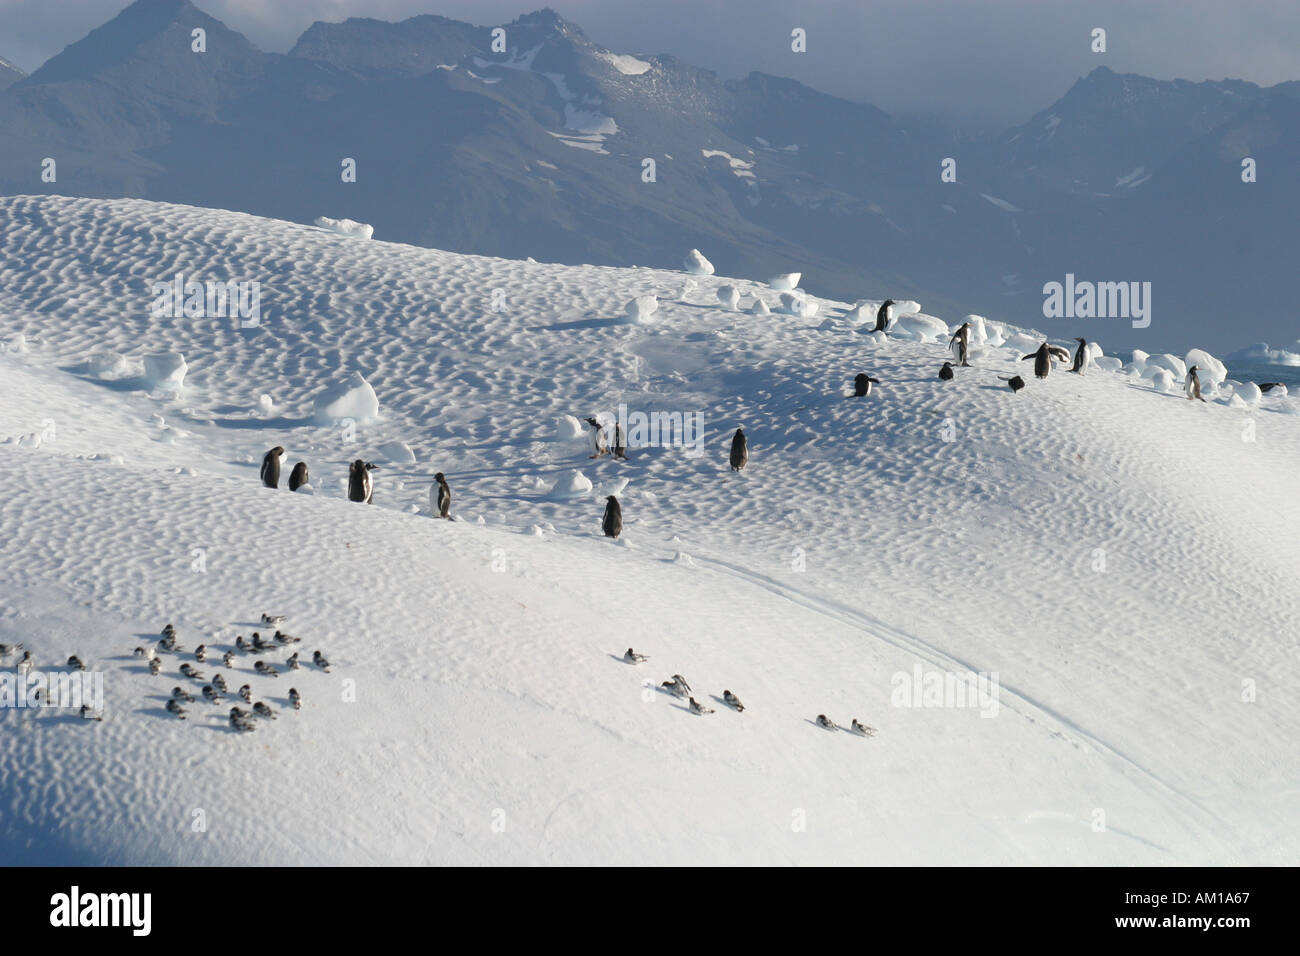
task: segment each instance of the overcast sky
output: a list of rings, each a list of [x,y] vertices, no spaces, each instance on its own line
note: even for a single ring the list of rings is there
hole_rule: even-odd
[[[931,114],[957,120],[969,130],[1018,124],[1062,95],[1077,77],[1100,65],[1165,79],[1245,79],[1266,85],[1300,78],[1300,0],[899,0],[550,0],[549,5],[584,29],[593,40],[618,52],[668,53],[731,78],[756,70],[793,77],[821,90],[877,105],[888,112]],[[435,13],[484,25],[501,23],[546,4],[513,0],[196,0],[196,5],[240,32],[265,51],[285,52],[314,19],[337,21],[356,15],[395,20],[422,13]],[[124,8],[125,0],[0,0],[0,56],[29,71]],[[808,52],[798,55],[790,51],[790,30],[796,26],[807,30]],[[1090,52],[1090,33],[1095,26],[1107,29],[1108,53]]]

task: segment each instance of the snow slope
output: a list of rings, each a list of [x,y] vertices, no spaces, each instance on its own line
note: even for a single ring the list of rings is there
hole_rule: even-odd
[[[17,197],[0,207],[0,484],[0,643],[23,641],[45,668],[76,652],[105,677],[105,721],[93,724],[59,711],[0,710],[0,860],[29,863],[876,863],[1095,864],[1294,863],[1300,860],[1294,607],[1300,560],[1292,486],[1300,454],[1298,400],[1264,398],[1255,410],[1155,393],[1147,380],[1097,369],[1083,378],[1059,372],[1013,396],[996,376],[1030,373],[1014,349],[987,349],[948,386],[935,377],[944,346],[865,336],[848,323],[818,328],[850,304],[819,299],[816,319],[730,311],[716,297],[722,284],[777,305],[765,282],[638,269],[567,267],[453,255],[232,213],[144,202]],[[183,646],[229,647],[265,611],[290,615],[286,627],[335,666],[261,678],[244,654],[228,677],[281,711],[250,736],[230,731],[221,708],[198,701],[182,723],[162,710],[182,658],[170,654],[156,679],[130,651],[174,621]],[[558,418],[616,412],[618,407],[703,414],[706,449],[634,448],[629,461],[590,460],[587,441],[556,441]],[[153,316],[150,286],[182,272],[197,279],[261,282],[261,323]],[[998,672],[997,716],[964,707],[892,707],[893,677],[923,670]],[[314,397],[359,371],[380,400],[377,422],[317,425]],[[259,487],[260,457],[277,443],[312,469],[312,496]],[[142,357],[178,351],[189,366],[179,395],[149,390]],[[345,500],[347,462],[377,460],[375,506]],[[715,713],[701,718],[650,686],[681,672]],[[623,483],[624,538],[600,537],[601,495]],[[448,475],[455,523],[427,517],[433,472]],[[725,466],[730,433],[740,424],[750,437],[751,464],[738,476]],[[878,727],[871,740],[817,728],[817,713]],[[560,500],[547,492],[578,469],[595,485],[590,496]],[[627,324],[627,301],[657,295],[653,324]],[[882,380],[869,399],[845,398],[859,370]],[[379,449],[405,443],[416,464],[392,463]],[[618,659],[629,644],[652,659],[637,668]],[[724,687],[746,702],[741,715],[719,703]],[[289,685],[303,692],[304,710],[285,710]]]

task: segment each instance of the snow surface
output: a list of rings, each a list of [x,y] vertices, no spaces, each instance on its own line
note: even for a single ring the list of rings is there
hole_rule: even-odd
[[[609,63],[622,74],[631,76],[643,74],[651,69],[651,64],[630,55],[613,53],[605,51],[599,51],[594,55]]]
[[[77,653],[105,676],[102,724],[51,711],[0,710],[0,858],[13,863],[872,864],[1293,864],[1300,861],[1300,706],[1293,620],[1300,561],[1293,480],[1300,462],[1299,399],[1269,397],[1254,409],[1160,394],[1125,374],[1056,372],[1013,396],[996,377],[1026,373],[1015,348],[989,348],[951,384],[935,379],[946,345],[828,330],[663,297],[653,326],[619,323],[621,306],[651,288],[679,288],[681,272],[512,262],[379,242],[345,245],[318,229],[241,214],[139,201],[22,197],[0,199],[0,342],[26,336],[27,350],[0,353],[0,643],[24,642],[43,667]],[[271,680],[255,676],[245,655],[229,675],[282,712],[249,736],[229,731],[221,709],[197,702],[183,723],[163,711],[180,658],[155,679],[131,652],[174,621],[182,645],[224,648],[256,629],[260,612],[289,614],[285,628],[335,664]],[[702,413],[704,454],[676,447],[634,448],[625,463],[555,439],[558,420],[614,411],[618,406]],[[268,306],[259,327],[151,315],[148,285],[176,265],[261,280]],[[997,716],[969,708],[892,706],[895,681],[914,670],[998,672]],[[181,352],[192,365],[182,398],[89,371],[94,355]],[[363,368],[384,416],[350,429],[314,423],[315,395]],[[419,464],[383,464],[371,507],[345,500],[347,462],[400,440]],[[603,499],[547,497],[579,471],[602,490],[623,481],[624,536],[615,544],[599,534]],[[313,495],[260,487],[260,457],[275,444],[311,468]],[[682,673],[716,714],[698,718],[652,685]],[[426,517],[433,471],[447,473],[459,522]],[[813,724],[818,712],[878,727],[873,739],[828,733]],[[739,475],[726,466],[728,436],[740,424],[750,436],[751,462]],[[868,402],[842,397],[842,383],[864,370],[881,380]],[[113,322],[68,302],[117,302]],[[714,702],[725,686],[747,703],[742,715]],[[275,395],[275,418],[249,411],[259,393]],[[506,312],[483,307],[492,288],[509,289]],[[651,659],[637,668],[620,660],[629,644]],[[289,685],[305,696],[301,713],[285,708]],[[728,278],[748,298],[767,283]],[[825,315],[849,304],[816,299]]]

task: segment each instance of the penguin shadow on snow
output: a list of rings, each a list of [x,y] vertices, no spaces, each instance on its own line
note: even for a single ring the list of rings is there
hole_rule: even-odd
[[[613,318],[597,317],[574,320],[547,325],[530,327],[526,331],[533,332],[551,332],[585,330],[635,324],[629,322],[627,316],[618,316]]]
[[[215,425],[222,428],[247,430],[256,429],[273,429],[282,430],[306,426],[313,423],[314,419],[310,416],[300,417],[277,416],[272,418],[242,417],[231,416],[222,418],[213,416],[212,420]]]
[[[73,365],[60,367],[60,370],[89,383],[101,386],[113,391],[124,392],[151,391],[152,387],[148,379],[142,375],[134,376],[125,376],[118,378],[102,378],[90,373],[89,362],[84,362]]]

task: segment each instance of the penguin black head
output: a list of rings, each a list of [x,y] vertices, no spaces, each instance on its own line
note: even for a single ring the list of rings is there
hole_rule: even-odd
[[[434,475],[435,480],[440,483],[445,483],[445,474],[439,472]]]
[[[617,502],[617,498],[613,495],[609,495],[606,500],[609,502]]]
[[[285,450],[283,446],[276,446],[270,450],[269,454],[274,457],[279,458],[284,456]]]
[[[1081,337],[1075,337],[1075,341],[1081,344],[1086,344],[1086,339],[1085,339]]]
[[[367,462],[363,465],[367,471],[378,470],[378,466],[371,462]]]

